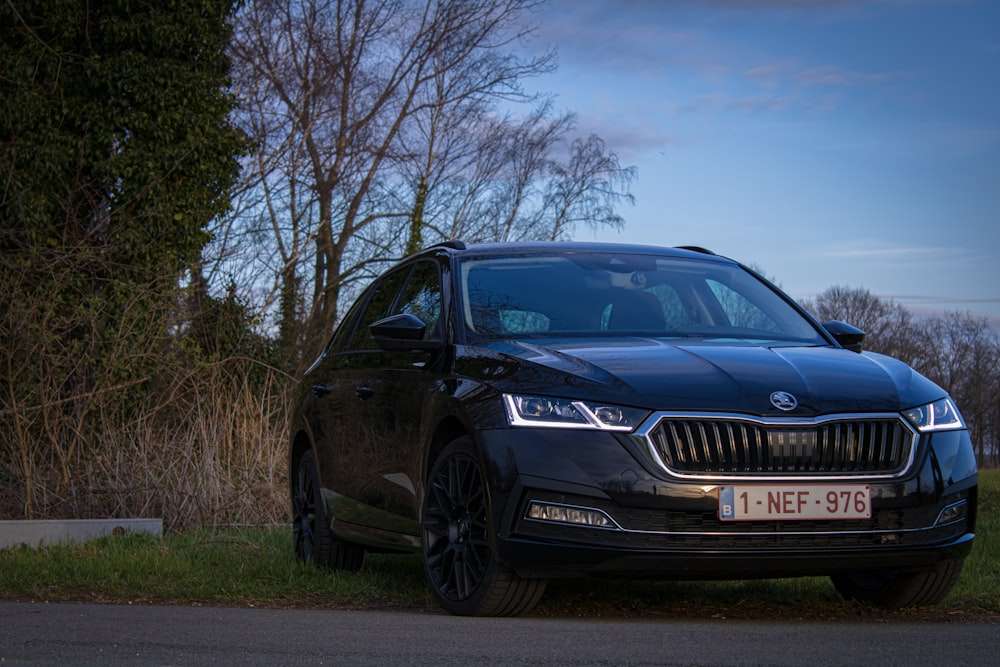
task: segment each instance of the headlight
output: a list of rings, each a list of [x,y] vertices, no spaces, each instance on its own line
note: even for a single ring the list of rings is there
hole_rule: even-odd
[[[944,398],[934,402],[904,411],[904,416],[919,430],[923,432],[961,429],[965,428],[964,422],[957,408],[951,398]]]
[[[504,394],[503,397],[510,426],[523,426],[587,429],[629,432],[642,422],[648,414],[646,410],[600,403],[548,397]]]

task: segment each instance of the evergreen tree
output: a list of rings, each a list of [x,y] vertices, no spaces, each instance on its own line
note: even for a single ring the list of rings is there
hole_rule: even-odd
[[[154,374],[158,348],[178,307],[178,280],[194,267],[208,238],[208,222],[229,208],[229,194],[248,142],[228,121],[236,99],[228,89],[231,0],[164,0],[156,3],[121,0],[7,0],[0,3],[0,339],[4,353],[0,369],[0,457],[24,489],[26,513],[30,515],[32,471],[57,461],[63,478],[49,494],[67,497],[75,454],[95,444],[110,422],[123,422]]]

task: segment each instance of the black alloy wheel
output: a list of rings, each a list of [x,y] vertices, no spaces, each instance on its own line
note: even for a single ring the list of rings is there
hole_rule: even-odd
[[[292,502],[292,523],[294,551],[298,561],[324,567],[354,571],[361,567],[365,551],[361,546],[337,539],[334,535],[327,517],[321,491],[318,472],[313,451],[308,449],[299,459],[293,475]]]
[[[511,616],[525,613],[535,606],[545,589],[546,580],[521,578],[513,570],[498,562],[490,540],[490,524],[485,487],[472,442],[465,436],[451,443],[439,457],[430,474],[422,509],[422,542],[425,576],[436,599],[445,610],[456,615],[483,616]]]

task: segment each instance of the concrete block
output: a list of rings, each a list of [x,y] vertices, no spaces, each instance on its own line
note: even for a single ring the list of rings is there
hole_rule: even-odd
[[[82,519],[78,520],[0,520],[0,549],[22,544],[34,547],[65,542],[83,542],[120,531],[146,532],[155,535],[161,535],[163,530],[162,519]]]

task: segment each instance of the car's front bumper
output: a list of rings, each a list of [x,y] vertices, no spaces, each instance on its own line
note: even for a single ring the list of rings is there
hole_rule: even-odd
[[[649,462],[631,438],[607,433],[534,429],[499,429],[480,432],[494,525],[495,544],[501,559],[526,577],[550,577],[589,574],[620,574],[677,578],[738,578],[819,575],[858,569],[920,569],[946,559],[963,558],[969,553],[974,537],[977,484],[974,463],[963,450],[970,449],[966,432],[941,433],[922,442],[913,468],[901,478],[871,481],[872,518],[863,520],[722,522],[718,517],[720,480],[675,480]],[[533,502],[598,512],[613,519],[611,527],[596,527],[529,518],[527,508]],[[958,505],[962,510],[957,517],[942,517],[942,509]]]

